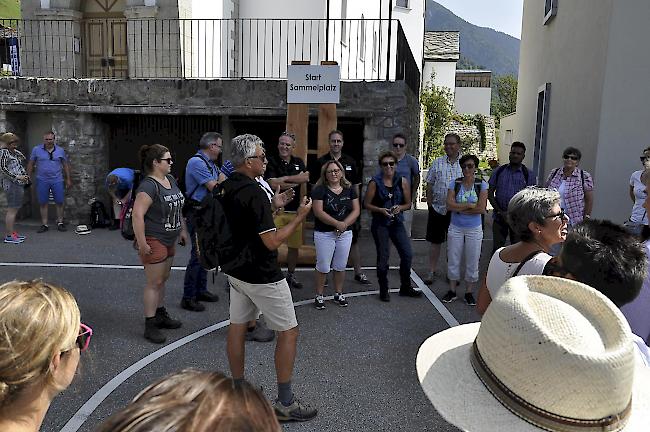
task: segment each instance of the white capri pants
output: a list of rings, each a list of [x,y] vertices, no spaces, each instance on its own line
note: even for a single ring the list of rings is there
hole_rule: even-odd
[[[448,279],[455,281],[460,281],[460,268],[463,254],[465,258],[465,282],[477,282],[479,278],[479,264],[483,235],[482,225],[471,228],[465,228],[450,224],[448,231],[448,236],[447,240],[448,248]]]
[[[316,270],[321,273],[328,274],[332,268],[335,271],[345,271],[352,241],[352,230],[347,230],[337,236],[336,231],[328,232],[314,231],[314,240],[316,251]]]

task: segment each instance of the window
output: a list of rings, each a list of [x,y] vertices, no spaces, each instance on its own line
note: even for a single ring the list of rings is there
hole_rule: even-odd
[[[377,52],[378,47],[377,46],[377,33],[376,30],[373,34],[372,58],[372,66],[373,70],[377,70],[378,53]]]
[[[546,138],[548,127],[548,118],[549,102],[551,83],[547,83],[538,89],[537,106],[536,118],[535,139],[533,169],[538,175],[539,180],[543,179],[542,175],[544,168]]]
[[[544,13],[544,19],[543,24],[546,25],[557,13],[557,6],[558,0],[545,0]]]
[[[359,58],[361,61],[365,61],[366,47],[366,25],[363,13],[361,19],[359,23]]]
[[[409,1],[407,0],[396,0],[396,7],[408,8],[409,6]]]
[[[347,0],[341,0],[341,43],[343,44],[347,44],[347,20],[346,22],[347,16]]]

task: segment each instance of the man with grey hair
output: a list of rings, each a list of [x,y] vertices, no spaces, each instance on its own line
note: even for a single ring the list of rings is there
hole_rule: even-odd
[[[216,185],[224,180],[225,176],[218,168],[215,163],[221,153],[223,142],[221,134],[214,132],[207,132],[200,138],[198,152],[189,159],[185,170],[186,200],[188,201],[184,207],[183,215],[186,219],[186,224],[191,239],[195,234],[193,219],[194,212],[203,199]],[[218,301],[218,295],[207,291],[207,271],[203,269],[198,259],[195,242],[191,241],[191,257],[187,265],[184,280],[184,289],[181,308],[191,311],[203,311],[206,307],[198,301],[213,302]]]
[[[245,339],[249,320],[255,320],[261,311],[269,328],[278,332],[275,354],[275,363],[278,386],[278,397],[274,403],[275,413],[280,421],[305,421],[317,416],[317,410],[302,402],[293,395],[291,384],[298,333],[297,323],[290,288],[277,262],[277,248],[297,229],[311,209],[311,200],[305,196],[296,211],[296,217],[281,228],[275,228],[270,200],[255,179],[265,173],[267,161],[262,139],[254,135],[246,134],[235,137],[232,141],[232,162],[236,170],[223,184],[222,203],[232,236],[232,243],[238,250],[234,251],[235,260],[222,266],[230,284],[230,323],[227,339],[227,352],[232,375],[236,384],[244,381]]]

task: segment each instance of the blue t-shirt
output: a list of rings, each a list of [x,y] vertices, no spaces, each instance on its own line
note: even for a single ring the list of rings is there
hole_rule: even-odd
[[[451,213],[451,224],[463,228],[473,228],[481,226],[481,214],[462,214],[453,210]],[[456,203],[477,203],[479,198],[477,195],[473,184],[469,189],[465,189],[465,185],[461,184],[460,189],[456,197]],[[481,191],[485,191],[488,189],[488,185],[485,181],[481,181]],[[448,189],[454,191],[455,189],[455,179],[449,183]]]
[[[220,172],[214,161],[210,160],[201,150],[195,154],[201,157],[191,157],[187,164],[185,175],[185,187],[187,198],[200,201],[207,195],[208,191],[207,187],[201,186],[197,187],[198,184],[203,185],[210,181],[217,180]],[[188,195],[192,193],[192,197]]]
[[[51,182],[63,182],[63,167],[68,161],[64,149],[59,146],[55,145],[51,153],[45,149],[44,145],[38,145],[32,149],[30,160],[35,162],[36,166],[36,178],[39,180]]]
[[[117,190],[124,191],[128,191],[133,188],[134,176],[134,170],[130,168],[116,168],[107,175],[106,186],[108,189],[108,177],[112,175],[117,176],[118,180],[116,187]]]

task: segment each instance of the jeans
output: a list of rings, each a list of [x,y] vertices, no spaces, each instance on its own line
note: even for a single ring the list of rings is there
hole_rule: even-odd
[[[498,216],[493,219],[492,229],[493,235],[493,254],[498,249],[506,245],[506,240],[510,235],[510,244],[514,244],[519,242],[519,238],[512,230],[506,221]]]
[[[448,245],[448,278],[453,281],[460,281],[460,267],[463,254],[465,258],[465,281],[470,282],[477,282],[479,277],[479,264],[483,235],[482,227],[480,226],[469,228],[464,228],[451,224],[449,228],[447,241]]]
[[[187,265],[184,280],[184,288],[183,299],[193,299],[197,297],[197,295],[207,290],[207,272],[200,264],[196,250],[195,242],[193,240],[195,233],[194,227],[192,221],[192,212],[190,211],[186,218],[187,229],[190,237],[191,247],[191,254],[190,259]]]
[[[407,235],[403,223],[397,220],[386,226],[381,222],[373,219],[371,226],[371,231],[375,242],[377,257],[377,275],[381,293],[388,293],[388,275],[390,251],[390,240],[394,244],[400,257],[400,289],[407,290],[411,288],[410,275],[412,259],[412,251],[409,237]]]

